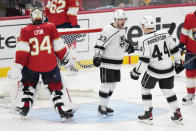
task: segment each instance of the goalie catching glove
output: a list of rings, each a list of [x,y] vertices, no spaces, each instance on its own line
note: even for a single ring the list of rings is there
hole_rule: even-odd
[[[134,80],[138,80],[139,79],[139,75],[142,73],[137,72],[135,67],[130,73],[130,77]]]
[[[14,64],[8,72],[7,75],[9,79],[19,81],[22,79],[22,74],[21,73],[23,66],[21,64],[15,63]]]

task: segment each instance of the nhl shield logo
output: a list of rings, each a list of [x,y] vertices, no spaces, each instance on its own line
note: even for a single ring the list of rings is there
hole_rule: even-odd
[[[193,34],[193,39],[196,40],[196,31],[194,31]]]
[[[196,29],[195,27],[192,31],[193,38],[196,42]]]

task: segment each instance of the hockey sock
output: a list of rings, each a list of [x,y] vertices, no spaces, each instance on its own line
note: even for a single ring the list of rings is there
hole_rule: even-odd
[[[147,89],[142,87],[141,92],[142,90],[142,99],[144,107],[145,112],[146,111],[149,111],[152,106],[152,98],[151,89]]]
[[[172,89],[161,89],[162,93],[164,94],[169,105],[172,112],[176,112],[176,109],[180,108],[179,107],[177,100],[177,98],[175,94]]]
[[[101,83],[101,87],[99,91],[99,93],[100,105],[104,106],[108,106],[107,105],[109,98],[109,92],[111,91],[109,90],[111,85],[113,84],[109,83]],[[110,93],[111,96],[113,94],[111,93]]]
[[[108,87],[109,89],[109,95],[107,99],[107,104],[110,99],[112,95],[115,88],[116,88],[117,84],[116,82],[112,83],[109,83]]]
[[[195,78],[186,78],[186,82],[187,92],[189,94],[194,94],[195,92],[195,80],[196,82]]]

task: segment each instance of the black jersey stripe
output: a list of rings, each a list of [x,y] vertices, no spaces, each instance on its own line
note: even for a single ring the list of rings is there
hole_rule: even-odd
[[[119,30],[116,32],[108,38],[106,42],[105,43],[104,42],[102,46],[104,46],[108,41],[110,39],[116,34],[121,30]]]
[[[163,70],[155,69],[154,67],[150,66],[148,66],[148,69],[153,72],[159,74],[163,74],[170,73],[174,70],[174,66],[173,66],[170,68]]]
[[[171,54],[174,54],[178,52],[179,50],[178,46],[174,47],[174,48],[170,50]]]
[[[150,58],[144,57],[139,57],[139,60],[145,63],[150,63]]]
[[[93,47],[101,50],[105,50],[105,47],[96,45]]]
[[[111,59],[101,58],[101,62],[105,63],[114,64],[122,64],[123,62],[123,60],[115,60]]]

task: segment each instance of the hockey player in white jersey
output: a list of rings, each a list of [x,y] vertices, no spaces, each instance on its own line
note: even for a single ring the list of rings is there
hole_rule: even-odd
[[[145,111],[144,115],[139,115],[138,117],[139,121],[144,123],[151,124],[152,124],[152,108],[153,110],[152,103],[152,96],[151,91],[155,86],[158,81],[159,85],[161,91],[165,96],[170,108],[174,115],[170,118],[175,122],[180,123],[182,123],[182,116],[177,102],[177,98],[174,92],[173,93],[174,81],[174,77],[175,73],[180,73],[184,68],[180,59],[181,57],[178,47],[171,37],[167,32],[162,30],[158,31],[155,30],[155,19],[151,16],[146,16],[141,18],[141,24],[144,34],[139,40],[139,45],[140,51],[141,53],[139,57],[139,61],[136,67],[130,72],[131,78],[135,80],[139,79],[139,75],[145,71],[141,83],[142,87],[141,88],[142,95],[142,99]],[[171,54],[174,58],[174,62],[172,61]]]
[[[109,100],[112,95],[114,89],[115,89],[117,82],[120,82],[120,69],[123,61],[124,53],[125,52],[130,53],[134,52],[134,49],[132,45],[128,43],[128,42],[125,37],[126,30],[125,30],[124,26],[126,22],[127,18],[124,10],[119,9],[114,12],[114,22],[107,26],[103,28],[103,30],[98,38],[98,39],[94,48],[95,48],[95,55],[93,60],[94,66],[99,67],[100,65],[100,70],[101,86],[99,90],[99,97],[100,101],[98,109],[98,113],[102,116],[112,115],[113,111],[113,109],[109,108],[107,104]]]

